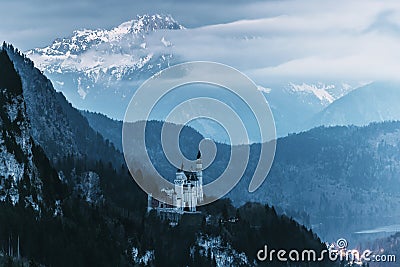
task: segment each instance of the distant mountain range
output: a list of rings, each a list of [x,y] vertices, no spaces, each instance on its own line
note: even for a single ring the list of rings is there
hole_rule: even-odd
[[[278,136],[284,136],[288,134],[304,131],[319,126],[347,126],[352,125],[361,126],[365,126],[373,122],[395,121],[400,119],[400,109],[398,103],[400,100],[400,82],[387,82],[378,81],[365,84],[361,83],[355,86],[344,83],[327,85],[322,83],[315,85],[305,84],[299,85],[291,83],[286,86],[277,87],[284,90],[270,90],[266,91],[265,95],[272,109],[277,126]]]
[[[142,15],[133,20],[125,22],[110,30],[103,29],[91,30],[76,30],[70,37],[57,39],[48,47],[32,49],[26,53],[35,63],[53,82],[57,90],[62,91],[73,105],[78,108],[101,112],[117,118],[122,118],[126,107],[134,91],[143,81],[178,60],[167,49],[173,44],[163,38],[159,40],[154,40],[151,35],[152,32],[164,30],[183,30],[184,28],[169,15]]]
[[[363,126],[373,122],[400,120],[400,105],[398,104],[400,100],[400,83],[392,82],[373,82],[349,93],[345,96],[337,100],[315,115],[310,121],[310,125],[324,125],[328,126],[341,125],[354,125]]]
[[[400,122],[384,122],[362,127],[321,127],[297,134],[278,139],[276,153],[272,169],[263,185],[252,194],[247,191],[251,176],[258,160],[259,144],[252,144],[249,163],[244,176],[239,183],[227,196],[237,205],[250,201],[268,203],[279,207],[290,214],[304,212],[310,215],[312,225],[320,236],[332,241],[340,234],[345,235],[355,243],[361,236],[353,236],[354,231],[395,223],[400,217],[400,210],[397,204],[400,200],[400,169],[397,163],[399,158],[398,151],[400,144]],[[151,122],[148,126],[148,135],[146,135],[147,151],[156,169],[166,177],[173,179],[175,170],[162,153],[161,136],[162,122]],[[119,142],[114,146],[122,148],[118,135],[121,131],[122,123],[99,114],[84,112],[91,126],[104,134],[105,138]],[[212,165],[204,171],[204,179],[207,183],[218,177],[227,166],[230,154],[230,146],[217,142],[218,153]],[[187,157],[194,159],[197,149],[197,145],[203,137],[197,131],[185,126],[180,138],[181,149]],[[136,155],[136,161],[139,162],[143,155]],[[147,171],[143,167],[142,174]]]
[[[332,82],[328,83],[318,82],[290,82],[286,83],[276,83],[269,86],[268,89],[260,89],[264,94],[272,110],[276,124],[277,134],[280,137],[285,136],[290,133],[298,132],[309,129],[320,124],[313,124],[312,118],[317,114],[348,93],[357,88],[360,84],[350,84],[343,82]]]
[[[173,52],[174,40],[167,40],[163,33],[169,31],[185,31],[185,27],[180,24],[169,15],[157,15],[143,15],[110,29],[87,29],[74,31],[71,36],[57,39],[51,44],[43,48],[37,48],[27,51],[27,56],[34,61],[36,66],[46,74],[52,81],[56,90],[61,91],[74,106],[82,110],[88,110],[101,113],[113,118],[121,120],[128,104],[134,92],[143,81],[159,71],[171,65],[183,62],[181,58]],[[388,118],[397,118],[397,112],[380,106],[370,97],[366,96],[368,90],[362,90],[356,94],[351,94],[348,98],[344,98],[348,93],[367,85],[362,82],[330,81],[283,81],[259,85],[259,90],[263,92],[271,107],[276,123],[278,136],[285,136],[289,133],[299,132],[319,125],[356,124],[360,121],[368,123],[374,121],[382,121]],[[365,105],[379,113],[373,116],[368,116],[361,110],[354,112],[350,110],[356,107],[352,103],[352,98],[358,98],[359,105]],[[346,110],[360,118],[355,121],[339,114]],[[383,102],[389,94],[384,94],[380,96]],[[362,95],[371,100],[367,104]],[[386,83],[381,83],[378,87],[385,87]],[[341,110],[340,105],[349,106]],[[338,101],[343,98],[348,100]]]

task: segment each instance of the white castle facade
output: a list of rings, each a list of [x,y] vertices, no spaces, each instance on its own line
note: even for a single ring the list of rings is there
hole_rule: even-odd
[[[169,201],[165,201],[173,204],[171,205],[167,204],[161,201],[156,200],[150,195],[148,195],[148,212],[152,210],[156,210],[158,212],[183,213],[188,212],[196,212],[196,208],[199,203],[203,202],[204,195],[203,192],[203,181],[201,153],[200,154],[200,150],[197,155],[196,163],[196,167],[195,171],[184,171],[183,166],[177,170],[175,179],[174,180],[174,188],[166,189],[161,190]]]

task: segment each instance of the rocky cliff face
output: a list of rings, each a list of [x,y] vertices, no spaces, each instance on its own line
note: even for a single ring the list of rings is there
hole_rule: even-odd
[[[44,150],[49,158],[53,161],[60,159],[68,155],[74,155],[78,157],[83,157],[84,155],[90,159],[96,160],[101,159],[106,162],[111,161],[119,166],[123,161],[121,154],[116,151],[114,147],[104,141],[102,136],[91,128],[86,120],[66,99],[62,94],[55,91],[51,82],[45,77],[41,71],[34,67],[33,62],[10,46],[4,49],[13,62],[17,71],[21,78],[22,86],[22,92],[26,105],[26,112],[31,124],[30,132],[33,138]]]
[[[20,77],[16,71],[13,64],[5,50],[1,48],[0,53],[0,121],[1,125],[0,148],[0,201],[5,201],[10,202],[14,205],[20,204],[24,206],[29,206],[38,211],[44,208],[55,208],[57,202],[63,193],[62,187],[54,189],[62,183],[57,174],[50,165],[41,148],[35,144],[31,136],[31,132],[32,128],[26,110],[26,105],[22,87],[22,82]]]

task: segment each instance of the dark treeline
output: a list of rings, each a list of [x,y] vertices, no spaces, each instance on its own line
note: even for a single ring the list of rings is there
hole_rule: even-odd
[[[117,170],[109,163],[93,162],[69,156],[54,166],[65,175],[64,187],[60,188],[61,204],[62,215],[54,216],[54,213],[40,213],[19,203],[15,206],[8,202],[0,202],[0,246],[4,254],[8,254],[8,247],[12,247],[14,259],[17,255],[18,243],[21,257],[32,263],[39,263],[48,266],[133,266],[132,248],[137,248],[139,255],[143,255],[148,251],[154,251],[153,266],[215,266],[216,258],[201,253],[196,241],[200,236],[221,237],[224,243],[229,244],[237,251],[245,253],[251,263],[256,261],[256,252],[266,246],[276,249],[314,249],[319,252],[325,247],[314,233],[285,216],[276,215],[275,208],[259,204],[249,203],[239,208],[235,208],[228,199],[223,199],[201,208],[202,213],[191,219],[189,215],[184,215],[178,225],[174,227],[169,224],[168,220],[161,220],[155,213],[145,214],[146,196],[136,185],[130,177],[124,165]],[[99,176],[106,201],[98,205],[91,204],[75,193],[73,181],[81,174],[88,171],[95,171]],[[328,262],[315,264],[303,263],[295,263],[291,264],[274,262],[274,266],[334,266]],[[55,194],[45,193],[52,196]],[[190,254],[191,249],[195,252]]]
[[[129,237],[142,232],[143,226],[141,221],[144,214],[146,202],[143,194],[131,190],[135,185],[123,168],[115,170],[110,163],[104,165],[100,162],[89,164],[81,159],[77,159],[71,156],[65,161],[58,162],[57,167],[68,175],[66,181],[43,179],[46,184],[42,192],[46,202],[60,200],[59,207],[54,206],[46,210],[37,211],[30,207],[26,207],[22,199],[14,206],[10,201],[0,202],[0,246],[5,254],[9,255],[9,246],[14,251],[13,256],[17,256],[18,244],[21,257],[49,266],[118,266],[129,265],[129,256],[126,251],[129,246]],[[78,195],[74,193],[74,187],[71,181],[81,173],[89,170],[98,173],[101,178],[101,187],[107,195],[106,202],[100,205],[94,205],[85,201]],[[45,161],[45,166],[49,163],[46,157],[36,157],[37,161]],[[43,177],[50,177],[52,173],[43,173]],[[127,216],[124,210],[128,210],[131,214]],[[133,196],[126,197],[127,194],[137,194]],[[74,170],[74,175],[67,171]],[[37,162],[40,167],[41,162]]]

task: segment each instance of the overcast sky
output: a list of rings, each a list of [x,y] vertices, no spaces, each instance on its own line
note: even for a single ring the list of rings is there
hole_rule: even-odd
[[[34,0],[17,0],[2,3],[0,11],[0,39],[10,42],[22,50],[45,46],[51,43],[55,38],[69,36],[74,29],[91,28],[111,28],[144,13],[158,13],[171,14],[176,20],[189,29],[185,31],[172,31],[162,34],[174,44],[175,53],[187,60],[213,60],[231,65],[243,71],[259,82],[270,77],[290,76],[292,80],[298,78],[358,80],[399,79],[400,61],[400,1],[354,0],[319,1],[315,0],[304,1],[206,0],[201,1],[151,0],[141,1],[125,0],[119,1],[97,0],[72,0],[66,1]]]
[[[282,11],[272,7],[277,5],[278,1],[233,0],[211,0],[201,1],[187,0],[183,1],[173,0],[73,0],[64,1],[44,0],[16,0],[14,1],[2,1],[0,11],[0,38],[14,44],[24,50],[47,45],[57,37],[69,36],[73,30],[85,28],[109,28],[118,25],[122,22],[133,19],[136,15],[157,13],[170,14],[184,26],[189,28],[212,24],[229,22],[241,19],[261,18],[282,13]]]

